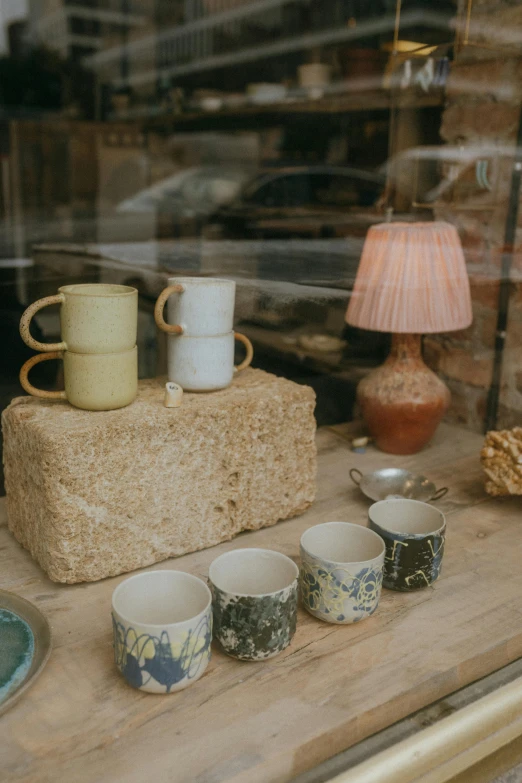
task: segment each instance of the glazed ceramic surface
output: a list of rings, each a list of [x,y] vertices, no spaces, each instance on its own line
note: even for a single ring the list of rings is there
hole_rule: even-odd
[[[41,672],[49,657],[51,650],[51,633],[47,620],[34,605],[15,594],[0,590],[0,715],[18,700]]]
[[[144,573],[128,578],[115,589],[112,599],[112,610],[115,663],[127,682],[133,687],[152,693],[170,693],[185,688],[202,676],[206,669],[211,655],[212,615],[210,591],[203,581],[187,573],[171,570]]]
[[[225,334],[233,330],[236,285],[235,281],[213,278],[199,278],[182,277],[168,279],[169,285],[180,284],[184,292],[170,296],[168,303],[168,321],[172,324],[178,324],[182,326],[184,334],[188,336],[212,336]]]
[[[78,354],[71,351],[43,353],[33,357],[26,362],[20,371],[20,382],[25,391],[34,396],[46,399],[61,399],[69,401],[75,407],[93,411],[113,410],[129,405],[137,395],[138,379],[137,346],[123,353],[104,354]],[[28,380],[28,373],[32,366],[42,361],[63,358],[65,391],[45,391],[35,388]]]
[[[59,294],[36,301],[26,311],[22,317],[20,327],[22,337],[29,346],[39,351],[69,350],[78,353],[103,354],[124,352],[136,346],[138,309],[138,294],[136,289],[128,286],[104,284],[80,284],[60,287]],[[29,333],[30,321],[34,314],[44,306],[61,303],[60,317],[62,342],[55,344],[44,344],[34,340]]]
[[[214,633],[226,653],[233,657],[248,661],[261,661],[273,657],[288,647],[295,633],[297,620],[298,569],[294,562],[282,554],[271,550],[257,549],[239,549],[227,553],[214,560],[209,569],[209,580],[213,598]]]
[[[436,580],[440,573],[444,550],[446,525],[444,515],[436,508],[420,501],[407,499],[386,499],[373,504],[369,510],[370,527],[383,538],[386,548],[383,585],[387,588],[402,591],[409,591],[428,586]]]
[[[235,370],[240,371],[250,364],[252,356],[252,348],[247,340],[247,359],[238,367],[234,369],[234,355],[235,339],[243,342],[248,339],[233,332],[216,336],[208,337],[168,336],[168,373],[169,381],[177,383],[186,391],[200,391],[205,392],[225,388],[231,384]]]
[[[184,335],[194,337],[223,335],[232,331],[234,315],[236,285],[234,281],[215,278],[187,277],[174,277],[168,279],[169,285],[161,294],[158,301],[162,303],[168,299],[168,325],[181,327],[181,331]],[[164,328],[162,316],[157,319],[158,327]],[[160,311],[164,305],[160,304]]]
[[[431,440],[450,403],[450,392],[443,382],[422,360],[420,335],[393,334],[391,353],[385,362],[362,379],[357,388],[357,399],[369,431],[378,448],[388,453],[406,455],[418,452]]]
[[[358,622],[370,616],[377,608],[381,592],[385,551],[382,539],[368,528],[344,522],[331,522],[312,527],[303,534],[300,547],[301,559],[300,580],[301,594],[304,606],[313,615],[324,621],[339,624],[348,624]]]

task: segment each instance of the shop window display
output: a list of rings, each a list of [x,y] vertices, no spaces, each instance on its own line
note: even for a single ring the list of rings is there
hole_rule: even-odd
[[[209,588],[178,579],[188,611],[154,615],[153,598],[135,606],[139,580],[113,602],[117,667],[133,687],[160,693],[205,687],[212,675],[209,600],[223,645],[237,661],[288,661],[304,615],[296,603],[297,583],[308,614],[356,636],[359,619],[370,629],[398,592],[437,595],[444,591],[443,552],[451,574],[461,573],[451,536],[491,535],[503,496],[522,494],[522,427],[520,206],[522,170],[522,17],[517,2],[497,0],[0,0],[0,339],[4,347],[0,388],[8,502],[10,530],[52,580],[65,583],[96,581],[218,545],[242,532],[256,537],[255,569],[268,571],[256,584],[239,554],[233,568],[221,563]],[[288,738],[295,760],[283,775],[274,744],[262,762],[245,760],[246,770],[276,769],[274,780],[290,780],[327,758],[307,713],[300,717],[307,742]],[[291,548],[292,533],[327,497],[352,493],[344,518],[334,519],[326,505],[311,523],[322,528]],[[450,514],[483,502],[498,503],[471,534],[464,520],[456,534]],[[39,617],[15,601],[0,607],[0,630],[10,611],[34,629]],[[365,539],[356,528],[366,496],[379,504]],[[469,683],[474,664],[456,655],[460,673],[446,693]],[[184,779],[202,779],[208,771],[194,748]],[[280,529],[286,556],[307,561],[306,575],[275,554]],[[504,627],[498,631],[503,650],[517,651],[517,643]],[[324,723],[340,736],[342,725],[326,708]],[[374,734],[378,704],[362,714]],[[112,467],[106,483],[97,448]],[[21,645],[30,638],[23,623],[15,628]],[[77,492],[85,474],[91,500]],[[319,450],[319,480],[315,486],[315,441]],[[333,742],[331,755],[353,743]],[[387,706],[395,717],[405,705]],[[115,529],[122,548],[112,547]],[[411,709],[427,706],[423,696]]]

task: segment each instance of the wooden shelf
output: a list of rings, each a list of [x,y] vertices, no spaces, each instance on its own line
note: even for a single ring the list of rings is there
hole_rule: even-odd
[[[393,108],[421,108],[442,106],[445,98],[443,90],[425,94],[413,93],[409,91],[397,95],[389,90],[377,89],[332,97],[328,96],[321,99],[291,100],[265,105],[248,105],[232,108],[226,108],[216,111],[194,111],[177,114],[166,112],[149,119],[151,125],[164,124],[167,120],[177,125],[203,124],[207,125],[229,119],[246,120],[253,118],[280,118],[284,116],[301,114],[316,115],[334,115],[365,111],[386,110]]]

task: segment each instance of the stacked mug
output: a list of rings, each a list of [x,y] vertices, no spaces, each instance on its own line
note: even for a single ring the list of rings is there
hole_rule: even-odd
[[[249,367],[253,357],[252,344],[246,336],[233,331],[235,296],[235,282],[227,279],[192,277],[173,277],[168,279],[169,284],[158,297],[155,308],[155,320],[158,327],[168,334],[168,381],[181,385],[184,390],[194,392],[208,392],[225,388],[231,384],[234,373]],[[241,364],[234,368],[234,349],[236,339],[246,346],[247,356]],[[168,323],[164,319],[163,310],[168,299]]]
[[[75,407],[93,411],[113,410],[130,404],[136,397],[138,388],[137,337],[138,291],[130,286],[105,284],[77,284],[60,287],[58,294],[38,300],[28,307],[21,318],[20,331],[23,340],[29,347],[41,352],[27,361],[20,370],[20,383],[26,392],[35,397],[66,400]],[[30,335],[30,324],[33,317],[42,307],[60,303],[61,342],[53,344],[40,343]],[[65,389],[61,391],[47,391],[36,388],[29,382],[28,373],[35,364],[52,359],[63,359]]]

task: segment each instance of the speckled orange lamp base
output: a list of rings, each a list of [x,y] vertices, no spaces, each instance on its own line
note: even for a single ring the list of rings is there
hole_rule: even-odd
[[[373,371],[358,384],[357,397],[364,419],[377,446],[383,451],[399,455],[413,454],[422,449],[432,438],[450,403],[450,392],[443,382],[427,366],[422,359],[420,335],[396,334],[392,338],[391,352],[385,363]]]

